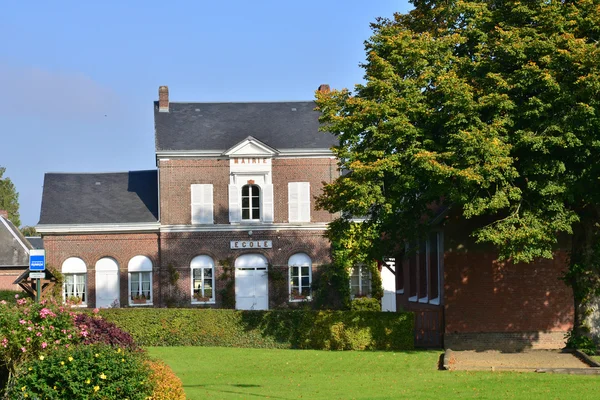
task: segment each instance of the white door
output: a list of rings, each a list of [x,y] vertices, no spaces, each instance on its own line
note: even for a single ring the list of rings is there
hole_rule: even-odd
[[[119,279],[119,270],[117,262],[111,258],[101,258],[96,264],[96,308],[116,307],[119,307],[120,290]]]
[[[396,277],[395,273],[396,271],[394,258],[384,258],[384,264],[381,269],[381,275],[383,291],[384,293],[381,301],[382,311],[387,312],[396,312]]]
[[[235,266],[235,282],[236,304],[236,309],[247,310],[268,310],[268,276],[267,261],[262,255],[254,254],[247,254],[236,259]]]

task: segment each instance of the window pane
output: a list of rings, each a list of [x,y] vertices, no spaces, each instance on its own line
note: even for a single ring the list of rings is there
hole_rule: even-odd
[[[429,259],[430,263],[429,267],[430,283],[430,298],[435,299],[439,297],[439,255],[440,257],[438,246],[438,234],[439,233],[435,232],[430,235],[430,250]]]
[[[242,196],[248,196],[249,194],[249,187],[250,186],[246,185],[242,187]]]
[[[291,269],[291,276],[293,277],[297,277],[299,276],[299,272],[300,268],[296,266],[292,266]]]
[[[417,297],[417,254],[409,254],[409,293],[410,297]]]
[[[204,271],[204,275],[205,279],[212,278],[212,268],[205,268]]]
[[[305,287],[309,287],[310,285],[309,277],[302,277],[302,286]]]
[[[260,210],[258,209],[253,209],[252,212],[252,219],[260,219]]]
[[[353,275],[352,277],[351,275],[351,286],[355,286],[358,287],[359,285],[359,277],[357,275]]]
[[[419,247],[419,252],[418,256],[419,260],[418,272],[419,280],[419,292],[418,294],[419,298],[424,298],[428,297],[428,284],[427,267],[426,263],[427,257],[426,246],[425,241],[421,241]]]
[[[299,286],[299,283],[300,281],[298,277],[293,277],[292,280],[292,286]]]
[[[302,271],[302,275],[304,276],[308,276],[309,274],[309,267],[307,266],[303,266],[302,268],[301,266]]]
[[[139,287],[140,273],[136,272],[134,273],[130,273],[130,287],[131,295],[132,297],[140,294],[139,291]]]
[[[250,219],[250,213],[249,209],[242,209],[242,219],[246,219],[244,220]]]

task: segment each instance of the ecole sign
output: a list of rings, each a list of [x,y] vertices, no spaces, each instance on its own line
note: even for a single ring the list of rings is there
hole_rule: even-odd
[[[259,249],[272,248],[272,240],[262,240],[260,241],[230,241],[230,249]]]

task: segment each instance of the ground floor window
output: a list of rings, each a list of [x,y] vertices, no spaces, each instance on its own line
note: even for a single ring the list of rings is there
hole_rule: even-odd
[[[366,297],[371,295],[371,272],[366,265],[358,265],[354,267],[350,278],[351,298],[361,297]]]
[[[65,301],[74,304],[85,304],[87,301],[86,291],[87,283],[87,273],[81,273],[79,274],[64,274],[63,292]]]
[[[151,300],[151,280],[152,282],[151,272],[130,272],[129,281],[130,279],[130,298],[132,301],[139,300],[144,300],[148,301]]]
[[[309,256],[303,253],[294,254],[288,261],[290,285],[289,284],[290,301],[296,301],[311,300],[312,271],[312,262]]]
[[[129,283],[129,305],[152,304],[152,278],[152,270],[153,268],[152,261],[146,256],[139,255],[132,258],[128,263]]]
[[[63,262],[61,270],[64,277],[63,286],[63,300],[71,304],[80,305],[78,304],[85,305],[87,302],[87,267],[84,261],[77,257],[70,257]]]
[[[191,263],[192,287],[192,302],[214,302],[214,262],[212,258],[206,255],[202,255],[194,258]]]
[[[439,305],[441,296],[440,294],[441,290],[443,257],[443,236],[442,232],[431,232],[426,238],[422,240],[416,248],[407,247],[408,255],[408,285],[409,301]]]

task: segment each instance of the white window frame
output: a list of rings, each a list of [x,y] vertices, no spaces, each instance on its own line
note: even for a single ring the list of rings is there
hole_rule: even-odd
[[[147,256],[137,255],[130,260],[128,264],[128,304],[133,307],[153,305],[153,267],[152,262]],[[136,295],[143,294],[143,284],[144,280],[142,278],[145,274],[149,274],[149,298],[146,298],[146,303],[140,304],[136,304],[133,302],[131,286],[132,286],[132,276],[139,276],[138,282],[138,286]]]
[[[256,184],[246,184],[241,187],[240,196],[240,206],[241,222],[261,222],[263,213],[262,200],[262,191],[260,186]],[[248,197],[249,205],[248,209],[249,211],[249,216],[252,217],[254,209],[258,208],[258,212],[259,216],[258,219],[254,218],[244,218],[244,209],[243,204],[244,200],[244,196],[243,192],[245,187],[248,187],[249,193]],[[253,204],[253,189],[258,190],[258,205]]]
[[[63,262],[61,270],[62,274],[66,277],[69,276],[73,276],[74,280],[73,285],[73,291],[69,294],[67,294],[67,283],[65,278],[63,282],[62,295],[65,304],[69,296],[76,296],[81,298],[81,303],[73,306],[83,307],[87,307],[88,288],[87,273],[87,267],[85,263],[81,258],[75,257],[70,257]],[[83,278],[83,290],[81,293],[77,288],[77,277]]]
[[[297,253],[292,255],[288,261],[289,295],[290,302],[299,302],[312,300],[312,260],[306,253]],[[292,296],[293,288],[293,275],[292,273],[294,268],[298,268],[298,295],[301,296],[296,298]],[[307,276],[302,274],[302,268],[308,268],[308,276],[309,281],[307,289],[308,294],[303,290],[302,279]]]
[[[358,272],[358,282],[359,280],[358,289],[358,297],[371,297],[372,293],[372,274],[370,268],[368,270],[368,277],[369,285],[367,289],[367,293],[362,293],[363,281],[363,269],[368,268],[368,266],[362,264],[358,264],[354,266],[351,273],[349,285],[350,285],[351,298],[353,299],[356,298],[353,292],[352,277],[356,275],[353,274],[356,269]]]
[[[193,258],[190,264],[190,280],[191,302],[193,304],[215,304],[215,299],[216,282],[215,275],[215,265],[214,261],[210,256],[204,255],[200,255]],[[204,296],[205,272],[206,269],[211,270],[212,291],[210,300],[206,301],[199,301],[195,299],[195,284],[194,272],[198,270],[201,271],[200,288]]]

